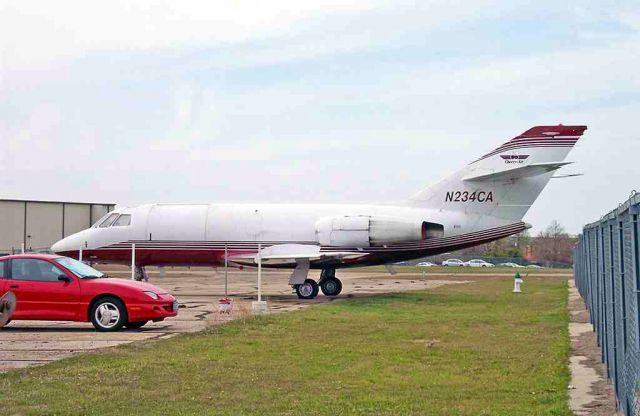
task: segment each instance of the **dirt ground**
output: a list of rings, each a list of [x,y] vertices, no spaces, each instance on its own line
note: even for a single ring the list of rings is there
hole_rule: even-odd
[[[93,350],[149,339],[170,337],[180,333],[199,331],[209,325],[215,325],[223,322],[218,313],[217,302],[224,294],[224,274],[222,270],[204,269],[168,269],[162,274],[157,269],[150,269],[150,282],[170,291],[183,306],[177,317],[156,323],[150,323],[138,330],[125,330],[114,333],[97,333],[90,323],[35,321],[14,321],[0,331],[0,372],[49,362]],[[430,289],[446,284],[460,283],[460,279],[451,280],[444,276],[440,279],[430,275],[428,279],[423,274],[399,274],[393,277],[388,274],[347,271],[340,271],[339,277],[343,282],[343,293],[337,299],[409,290]],[[321,294],[312,301],[298,299],[287,283],[290,271],[264,270],[263,275],[263,300],[268,300],[269,314],[303,308],[311,305],[333,301]],[[234,299],[234,319],[251,314],[251,302],[257,298],[257,275],[254,269],[240,271],[229,271],[228,277],[230,297]],[[127,268],[107,266],[101,268],[111,276],[129,278],[130,274]]]
[[[569,297],[570,331],[572,350],[571,362],[570,366],[572,375],[570,394],[570,403],[572,411],[577,415],[602,416],[616,415],[616,403],[614,390],[607,378],[607,369],[601,361],[601,351],[597,344],[597,337],[590,322],[590,317],[583,300],[579,295],[571,279]]]

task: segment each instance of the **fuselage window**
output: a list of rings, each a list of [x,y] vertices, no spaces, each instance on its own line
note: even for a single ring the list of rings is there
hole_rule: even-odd
[[[117,220],[113,223],[113,226],[129,226],[131,222],[131,215],[127,214],[123,215],[120,215]]]
[[[114,214],[109,215],[99,226],[101,228],[106,228],[110,226],[115,221],[119,214],[114,213]]]

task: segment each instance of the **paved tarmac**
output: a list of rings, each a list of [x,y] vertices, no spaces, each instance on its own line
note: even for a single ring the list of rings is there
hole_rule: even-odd
[[[194,332],[224,322],[218,315],[217,302],[224,294],[224,274],[222,269],[166,269],[163,277],[157,269],[149,270],[150,282],[164,288],[174,295],[184,307],[179,312],[178,316],[158,323],[150,323],[138,330],[125,330],[113,333],[97,333],[89,323],[38,321],[14,321],[0,331],[0,372],[46,363],[90,351],[145,340],[170,337],[180,333]],[[393,276],[383,273],[372,273],[352,271],[339,271],[338,276],[343,282],[343,292],[337,299],[409,290],[430,289],[446,284],[461,283],[450,280],[426,280],[422,274],[400,274]],[[333,301],[321,294],[312,301],[298,299],[287,284],[290,271],[264,270],[263,275],[263,300],[268,300],[269,314],[300,309],[311,305]],[[230,297],[234,299],[234,318],[251,315],[251,302],[257,298],[256,273],[255,268],[242,271],[232,270],[228,275]],[[130,272],[124,267],[105,266],[101,268],[113,277],[130,277]]]

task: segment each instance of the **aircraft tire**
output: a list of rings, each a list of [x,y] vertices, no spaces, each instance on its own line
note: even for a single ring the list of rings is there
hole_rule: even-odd
[[[314,280],[310,279],[306,279],[303,284],[297,285],[295,288],[298,298],[303,299],[312,299],[316,297],[319,292],[319,288],[318,283]]]
[[[321,281],[320,288],[325,296],[337,296],[341,293],[342,289],[342,283],[339,279],[335,278],[328,278]]]

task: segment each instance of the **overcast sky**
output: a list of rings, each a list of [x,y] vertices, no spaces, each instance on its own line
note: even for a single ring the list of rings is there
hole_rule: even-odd
[[[282,1],[126,1],[0,1],[0,197],[108,202],[130,205],[148,202],[373,202],[403,199],[536,124],[587,124],[589,129],[568,157],[577,163],[563,169],[565,173],[585,173],[575,179],[553,179],[525,218],[538,231],[556,219],[574,234],[626,199],[633,188],[640,191],[640,132],[640,8],[632,2],[558,1],[338,1],[332,2]]]

